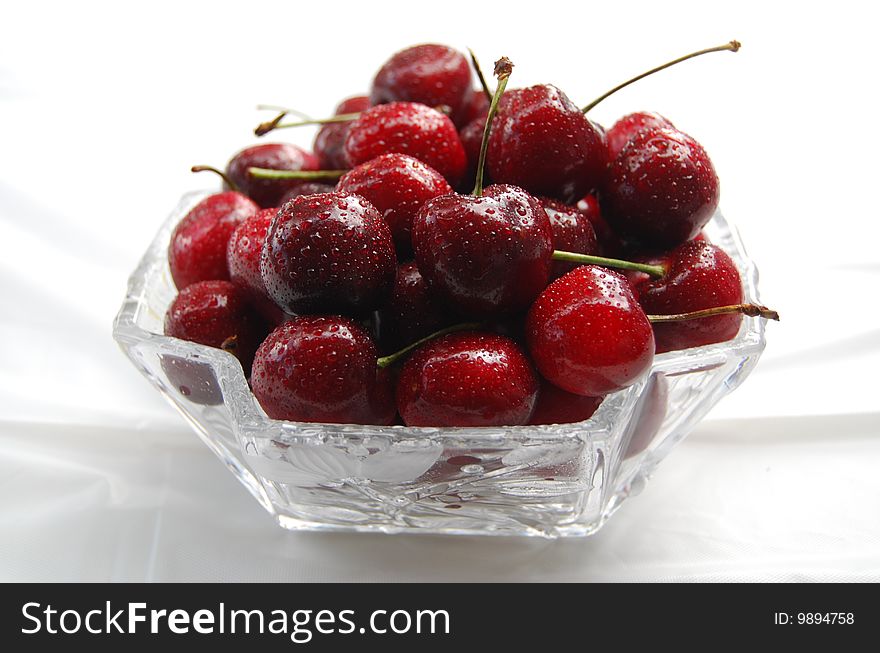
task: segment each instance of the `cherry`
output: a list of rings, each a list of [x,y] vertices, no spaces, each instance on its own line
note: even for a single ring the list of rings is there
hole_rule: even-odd
[[[395,283],[390,299],[378,312],[378,321],[379,339],[383,351],[394,351],[428,335],[451,323],[451,315],[430,294],[428,287],[414,262],[407,262],[398,267]]]
[[[337,185],[337,190],[362,195],[383,215],[391,230],[398,253],[405,256],[412,253],[411,230],[413,216],[427,200],[452,192],[452,188],[441,174],[413,157],[404,154],[393,153],[380,156],[356,167],[345,174]]]
[[[223,395],[213,368],[208,363],[169,354],[159,354],[160,364],[167,377],[169,382],[181,395],[194,404],[211,406],[223,404]]]
[[[449,117],[426,105],[410,102],[395,102],[371,108],[363,112],[351,125],[345,144],[345,152],[348,162],[354,167],[386,153],[399,153],[413,156],[443,175],[452,186],[456,185],[464,175],[467,164],[465,152],[455,127]]]
[[[380,307],[390,292],[396,274],[396,258],[390,229],[376,209],[363,197],[343,192],[296,197],[280,209],[268,232],[261,259],[261,274],[270,297],[288,313],[341,312],[365,312]]]
[[[482,123],[485,123],[485,117],[487,113],[491,99],[491,93],[487,94],[481,90],[475,89],[470,92],[470,97],[465,106],[465,110],[460,124],[466,126],[475,120],[480,119]]]
[[[488,157],[488,171],[494,182],[517,185],[534,194],[572,202],[599,186],[607,161],[606,145],[603,134],[561,90],[552,85],[541,85],[523,89],[515,89],[505,96],[499,109],[498,123],[491,134]]]
[[[468,165],[466,173],[460,185],[462,191],[466,188],[468,183],[471,189],[475,179],[476,169],[479,157],[488,111],[484,111],[462,128],[459,133],[460,138],[466,154]]]
[[[199,202],[181,221],[173,231],[169,244],[168,257],[172,278],[177,288],[181,290],[197,281],[220,280],[229,280],[229,273],[226,257],[227,244],[234,230],[244,219],[258,210],[258,206],[241,193],[230,191],[212,195]]]
[[[253,167],[287,171],[316,170],[320,167],[317,158],[312,154],[295,145],[278,143],[268,143],[249,147],[235,154],[227,165],[226,174],[236,188],[247,195],[263,208],[268,208],[278,206],[282,197],[293,188],[302,183],[300,180],[255,178],[248,169]]]
[[[273,419],[315,422],[373,424],[385,425],[393,423],[396,413],[388,373],[378,369],[376,345],[365,329],[352,320],[341,316],[299,316],[275,328],[257,350],[251,380],[254,394],[267,415]]]
[[[230,282],[224,280],[199,281],[184,288],[171,304],[165,316],[164,329],[165,335],[225,350],[237,356],[247,376],[257,348],[268,330],[264,321],[254,310],[249,302],[247,293]]]
[[[667,249],[695,237],[715,212],[719,201],[719,182],[714,168],[704,149],[690,136],[673,129],[663,128],[638,133],[624,148],[610,166],[602,197],[603,213],[617,233],[622,237],[650,249]]]
[[[331,170],[336,169],[346,169],[350,167],[344,153],[344,143],[352,122],[340,122],[322,125],[315,138],[313,148],[321,169]],[[372,104],[367,96],[357,96],[346,99],[337,106],[334,115],[339,115],[359,113],[368,109]]]
[[[415,45],[397,53],[381,67],[373,81],[370,97],[372,104],[376,105],[397,102],[415,102],[430,106],[448,106],[454,123],[458,124],[466,118],[472,98],[472,77],[469,63],[463,54],[450,47],[434,44]]]
[[[635,136],[642,131],[648,131],[659,128],[674,128],[673,124],[666,118],[656,113],[646,112],[638,112],[627,115],[620,119],[607,131],[606,136],[609,156],[609,160],[614,160],[627,143]]]
[[[651,367],[654,353],[654,340],[651,325],[625,277],[616,272],[593,265],[586,265],[577,268],[550,284],[532,305],[526,320],[526,335],[529,351],[540,373],[550,382],[562,389],[578,395],[599,396],[622,389],[633,383]]]
[[[559,424],[573,423],[587,420],[595,413],[602,401],[602,397],[581,396],[567,392],[542,379],[540,391],[535,409],[528,423],[532,425]]]
[[[337,187],[326,183],[306,181],[297,186],[289,191],[284,195],[279,203],[279,207],[283,205],[287,202],[297,197],[324,193],[333,192]]]
[[[663,265],[668,271],[661,279],[652,279],[640,273],[628,273],[639,301],[646,313],[661,315],[681,314],[722,306],[740,304],[743,300],[742,280],[734,262],[723,250],[705,241],[688,241],[665,255],[651,259],[652,263]],[[657,353],[731,340],[738,333],[742,320],[741,313],[728,313],[700,319],[653,324]]]
[[[241,222],[230,237],[227,248],[227,261],[230,280],[247,293],[255,307],[274,325],[283,321],[286,315],[270,297],[262,279],[260,268],[262,251],[271,223],[277,213],[277,209],[263,209]]]
[[[539,391],[538,378],[524,351],[513,340],[495,333],[462,332],[447,335],[431,341],[417,350],[402,368],[397,388],[397,404],[399,413],[407,426],[508,426],[526,424],[533,411]]]
[[[600,254],[596,234],[587,216],[577,208],[549,198],[541,198],[541,202],[549,218],[553,236],[552,241],[554,249],[577,253],[596,255]],[[558,278],[579,265],[573,262],[557,261],[553,263],[551,275],[552,279]]]
[[[453,193],[435,198],[424,204],[413,220],[413,246],[418,267],[429,287],[438,297],[463,314],[487,316],[513,312],[526,308],[546,285],[550,272],[552,249],[552,232],[548,216],[539,202],[522,189],[507,185],[493,185],[483,190],[483,169],[492,121],[512,69],[510,61],[502,58],[495,64],[499,82],[487,119],[473,194],[468,196]]]
[[[623,243],[614,232],[602,214],[598,197],[594,194],[588,194],[579,200],[576,205],[577,209],[587,217],[593,227],[597,240],[600,252],[606,256],[619,256],[623,250]]]

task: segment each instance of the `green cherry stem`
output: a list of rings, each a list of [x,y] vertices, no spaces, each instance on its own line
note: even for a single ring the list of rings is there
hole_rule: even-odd
[[[481,323],[474,322],[470,323],[460,323],[437,331],[423,338],[418,340],[398,351],[389,355],[378,358],[377,364],[380,369],[391,366],[424,344],[444,335],[451,333],[462,331],[479,329],[483,326]]]
[[[231,179],[226,173],[212,166],[200,165],[192,166],[191,172],[195,173],[202,172],[211,172],[220,176],[221,178],[230,189],[237,192],[241,192],[240,189]]]
[[[248,172],[254,177],[258,179],[271,179],[276,180],[291,179],[310,180],[337,179],[349,171],[345,170],[301,170],[297,171],[269,169],[256,167],[249,167]]]
[[[475,71],[483,91],[487,99],[491,102],[493,95],[489,88],[478,60],[474,52],[471,48],[467,48],[470,56],[471,62]]]
[[[492,123],[497,112],[498,105],[513,69],[513,64],[507,57],[503,57],[495,62],[494,73],[498,80],[497,86],[491,100],[482,139],[480,152],[476,170],[476,179],[472,195],[476,197],[482,196],[485,163]]]
[[[559,250],[555,250],[552,255],[553,260],[595,265],[606,267],[630,270],[643,272],[649,275],[657,277],[662,277],[666,272],[664,266],[644,264],[623,260],[598,256],[565,251]]]
[[[280,117],[267,122],[262,123],[255,128],[254,133],[258,136],[262,136],[274,130],[279,129],[293,128],[302,126],[315,125],[320,125],[354,121],[360,116],[359,112],[341,114],[327,118],[319,119],[308,119],[287,123],[280,123]]]
[[[587,105],[582,109],[583,113],[587,113],[602,101],[611,95],[631,84],[655,73],[682,62],[709,53],[727,51],[736,52],[740,49],[741,45],[740,41],[732,40],[726,44],[694,52],[666,63],[641,74],[613,88],[597,98]]]
[[[778,312],[758,304],[744,303],[746,304],[739,304],[716,307],[687,313],[666,315],[648,315],[649,322],[656,323],[677,322],[698,319],[726,314],[737,313],[752,317],[760,317],[766,319],[778,321],[780,318]]]

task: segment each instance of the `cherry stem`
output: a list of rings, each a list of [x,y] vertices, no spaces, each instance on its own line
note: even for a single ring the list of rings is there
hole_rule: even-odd
[[[439,330],[411,344],[396,352],[386,356],[378,358],[377,364],[380,369],[391,366],[424,344],[442,336],[452,333],[462,331],[480,329],[483,325],[480,323],[461,323]]]
[[[271,169],[255,167],[249,167],[248,172],[254,177],[258,179],[273,179],[277,180],[292,179],[310,180],[333,179],[338,179],[349,170],[300,170],[296,171]]]
[[[652,276],[661,277],[667,272],[663,266],[638,263],[624,260],[584,254],[559,250],[555,250],[552,255],[553,260],[595,265],[606,267],[623,269],[643,272]]]
[[[477,197],[482,196],[485,163],[492,123],[497,112],[498,105],[513,69],[513,64],[507,57],[503,57],[495,62],[494,73],[498,80],[495,92],[492,97],[483,133],[480,152],[476,170],[475,185],[471,195]]]
[[[741,45],[740,41],[733,40],[726,44],[698,51],[678,58],[641,74],[613,88],[593,101],[582,109],[583,113],[587,113],[606,98],[629,85],[646,77],[667,68],[687,60],[693,58],[709,53],[727,51],[736,52],[740,49]]]
[[[653,323],[659,323],[685,321],[727,314],[738,313],[751,317],[760,317],[766,319],[778,321],[780,318],[778,312],[758,304],[745,303],[711,308],[687,313],[666,315],[647,315],[649,321]]]
[[[279,129],[291,128],[310,125],[320,125],[354,121],[360,116],[360,112],[341,114],[327,118],[319,119],[309,119],[286,123],[279,122],[283,116],[276,117],[276,119],[261,124],[256,127],[254,131],[255,135],[262,136],[274,130]]]
[[[491,102],[493,95],[489,88],[477,58],[474,52],[471,48],[467,48],[470,55],[471,62],[478,78],[483,91],[487,99]]]
[[[231,179],[226,173],[212,166],[198,165],[193,167],[192,165],[191,172],[195,173],[202,172],[211,172],[219,175],[228,187],[232,190],[237,192],[241,192],[240,189]]]

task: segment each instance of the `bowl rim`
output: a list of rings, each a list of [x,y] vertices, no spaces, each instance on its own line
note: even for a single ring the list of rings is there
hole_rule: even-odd
[[[632,386],[606,396],[589,420],[564,424],[493,427],[420,427],[300,422],[270,419],[264,412],[251,391],[240,364],[232,354],[207,346],[181,340],[148,330],[138,322],[143,312],[159,313],[149,302],[148,294],[151,284],[170,279],[167,254],[171,233],[181,218],[200,201],[218,190],[200,190],[185,193],[160,228],[128,279],[126,295],[113,322],[112,335],[121,348],[148,343],[165,353],[203,362],[213,367],[220,382],[224,404],[230,411],[236,432],[255,438],[270,438],[277,441],[347,438],[356,435],[368,438],[386,436],[423,439],[428,437],[480,439],[488,442],[500,439],[547,440],[598,438],[613,433],[613,422],[620,417],[619,412],[626,405],[631,394],[639,392],[651,375],[657,373],[672,375],[716,367],[735,356],[743,357],[760,353],[765,347],[765,322],[759,317],[744,317],[738,336],[729,341],[656,355],[650,369]],[[744,301],[759,302],[757,267],[748,256],[737,229],[717,209],[706,227],[711,242],[720,247],[734,260],[743,282]]]

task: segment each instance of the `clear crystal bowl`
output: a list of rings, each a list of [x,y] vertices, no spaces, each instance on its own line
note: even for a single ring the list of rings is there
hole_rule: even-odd
[[[185,194],[160,230],[129,280],[127,295],[114,323],[114,338],[140,372],[165,396],[267,511],[286,529],[537,536],[551,538],[594,534],[627,498],[639,493],[654,468],[722,397],[736,388],[754,367],[765,345],[763,320],[745,317],[739,333],[733,341],[658,355],[650,372],[635,385],[607,397],[590,420],[572,424],[494,428],[422,428],[302,423],[269,420],[253,396],[237,359],[225,351],[162,336],[164,312],[176,294],[167,262],[167,247],[173,227],[207,192]],[[705,230],[712,242],[727,250],[740,269],[747,301],[758,302],[757,273],[733,227],[717,212]]]

